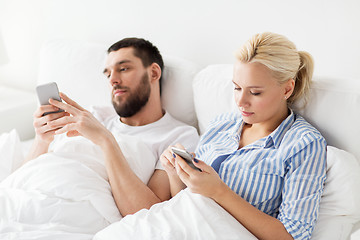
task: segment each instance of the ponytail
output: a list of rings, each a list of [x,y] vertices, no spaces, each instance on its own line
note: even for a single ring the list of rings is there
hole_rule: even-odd
[[[291,104],[302,97],[304,97],[304,104],[306,104],[308,95],[310,89],[310,85],[311,85],[314,68],[314,62],[312,56],[308,53],[303,51],[299,51],[298,53],[300,58],[300,65],[297,73],[294,80],[295,80],[295,87],[293,92],[291,96],[289,98],[287,102]]]

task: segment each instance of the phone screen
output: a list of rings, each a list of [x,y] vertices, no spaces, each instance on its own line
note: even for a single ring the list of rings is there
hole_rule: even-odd
[[[174,153],[178,155],[184,159],[189,165],[190,166],[194,169],[201,171],[202,170],[198,168],[193,164],[192,159],[193,161],[193,156],[188,152],[185,150],[173,147],[171,149],[173,152]]]

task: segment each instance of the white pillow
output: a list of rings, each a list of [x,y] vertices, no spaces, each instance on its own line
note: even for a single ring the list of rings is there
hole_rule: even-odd
[[[300,114],[308,121],[319,130],[326,140],[329,145],[334,146],[347,151],[355,155],[358,161],[360,161],[360,151],[359,144],[360,128],[358,123],[360,118],[360,81],[355,79],[351,80],[347,79],[334,79],[322,77],[322,78],[315,78],[314,83],[311,88],[309,101],[305,108],[299,110]]]
[[[343,150],[328,145],[327,150],[327,177],[323,194],[320,205],[320,213],[319,218],[314,230],[312,239],[316,239],[320,240],[325,239],[330,240],[347,239],[354,223],[360,220],[360,191],[358,191],[360,184],[360,166],[355,157],[351,154]]]
[[[48,41],[43,45],[40,56],[40,60],[38,80],[38,84],[54,81],[58,83],[59,90],[65,93],[83,107],[88,108],[91,106],[111,106],[110,91],[107,78],[102,74],[103,70],[108,46],[100,44],[70,40],[55,39]],[[162,92],[162,102],[165,109],[172,115],[179,120],[191,125],[197,126],[197,122],[194,107],[192,92],[192,82],[194,77],[198,70],[198,65],[186,60],[162,54],[165,66],[163,75]]]
[[[233,64],[219,64],[217,65],[210,65],[205,68],[198,73],[195,77],[193,84],[194,98],[195,109],[198,120],[198,123],[200,134],[203,134],[211,120],[216,116],[222,113],[228,112],[237,109],[233,96],[233,86],[232,82],[233,72]]]

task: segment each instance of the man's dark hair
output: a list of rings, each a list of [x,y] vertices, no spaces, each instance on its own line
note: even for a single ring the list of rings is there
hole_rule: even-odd
[[[108,55],[111,52],[117,51],[122,48],[131,47],[134,49],[134,55],[139,58],[140,58],[142,62],[144,67],[149,67],[152,63],[156,63],[160,66],[161,70],[161,76],[159,80],[160,94],[161,92],[161,84],[164,65],[162,57],[157,47],[147,40],[140,38],[125,38],[115,43],[112,46],[111,45],[107,51]]]

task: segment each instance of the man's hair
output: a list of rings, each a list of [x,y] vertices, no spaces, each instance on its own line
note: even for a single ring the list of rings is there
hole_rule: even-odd
[[[122,48],[125,48],[130,47],[134,49],[134,55],[139,58],[140,58],[142,62],[144,67],[149,67],[152,63],[156,63],[160,66],[161,70],[161,75],[159,80],[160,94],[161,92],[161,86],[162,76],[164,65],[162,57],[157,47],[147,40],[140,38],[125,38],[115,43],[111,46],[110,46],[107,51],[108,55],[111,52],[117,51]]]

